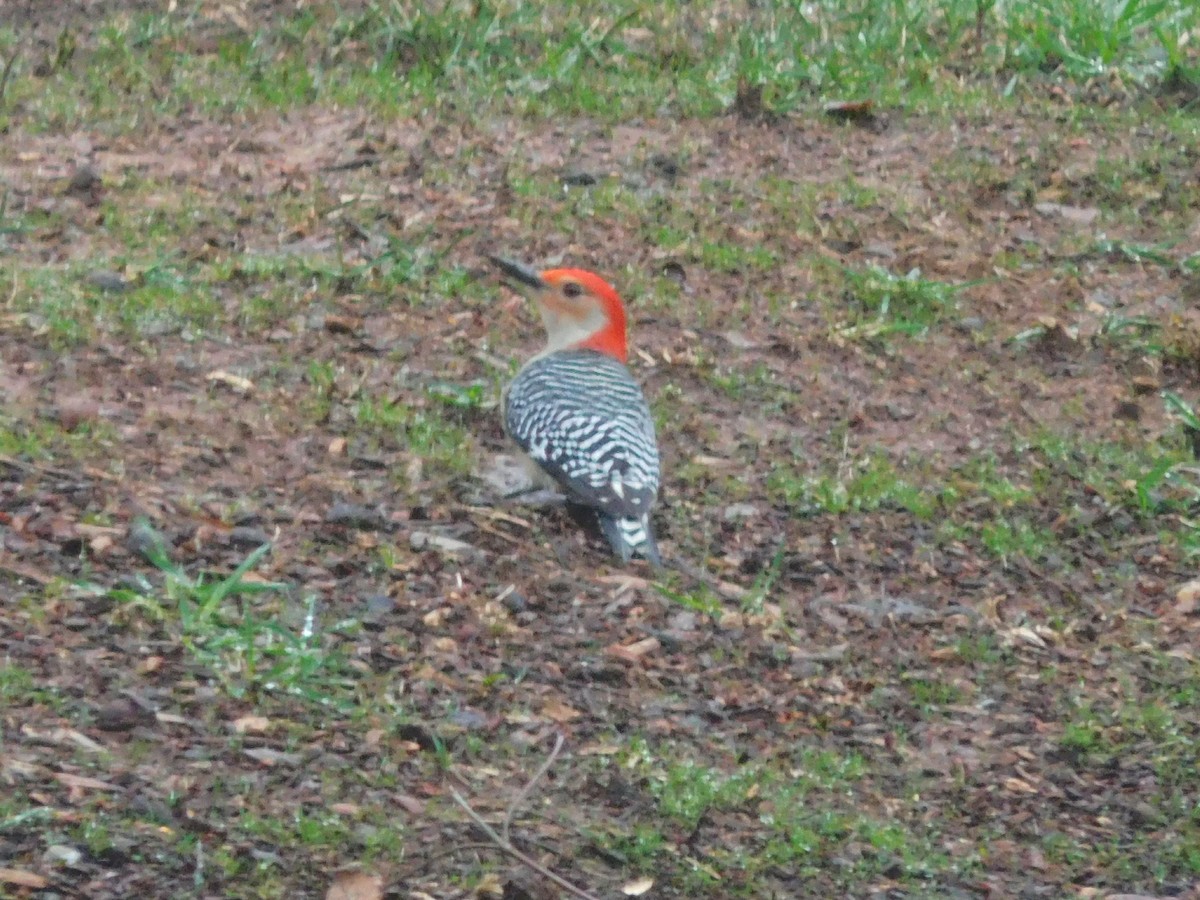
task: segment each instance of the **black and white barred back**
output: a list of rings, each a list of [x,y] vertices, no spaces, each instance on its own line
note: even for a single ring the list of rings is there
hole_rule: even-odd
[[[510,436],[575,501],[596,509],[603,532],[616,553],[625,561],[636,551],[657,565],[660,561],[649,517],[657,495],[660,478],[660,464],[653,420],[643,393],[623,363],[605,354],[585,349],[559,351],[531,361],[518,374],[505,394],[505,427]]]

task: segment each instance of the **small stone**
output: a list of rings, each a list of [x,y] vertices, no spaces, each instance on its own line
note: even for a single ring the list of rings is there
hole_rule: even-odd
[[[589,172],[580,170],[573,170],[565,173],[562,177],[562,181],[564,185],[576,187],[583,187],[596,185],[600,180],[595,175]]]
[[[332,334],[353,335],[357,334],[360,330],[362,326],[361,320],[352,316],[327,315],[324,320],[324,324],[325,330]]]
[[[365,601],[367,615],[373,618],[380,617],[393,611],[396,605],[395,600],[387,594],[372,594],[367,597]]]
[[[961,330],[968,333],[981,330],[985,327],[986,322],[982,317],[976,316],[967,316],[958,320],[957,327]]]
[[[1140,420],[1142,413],[1140,405],[1135,401],[1126,400],[1118,402],[1114,411],[1114,418],[1118,420],[1123,420],[1132,422],[1136,422]]]
[[[674,260],[668,260],[662,266],[662,275],[667,278],[681,285],[685,283],[687,279],[685,267],[679,262]]]
[[[253,549],[272,542],[271,537],[261,528],[250,526],[239,526],[232,529],[229,534],[230,544],[235,547]]]
[[[77,168],[70,181],[66,193],[71,194],[85,194],[97,190],[102,184],[101,175],[91,166],[86,164]]]
[[[667,178],[673,180],[677,178],[682,172],[682,168],[678,160],[668,154],[656,153],[649,160],[651,168],[658,173]]]
[[[497,495],[507,497],[528,491],[534,486],[530,470],[520,459],[504,454],[497,454],[489,457],[484,465],[475,472],[476,477]]]
[[[55,844],[48,846],[43,856],[46,862],[52,865],[61,865],[69,868],[77,866],[82,860],[83,856],[81,851],[71,846]]]
[[[483,556],[482,551],[470,543],[454,538],[425,531],[413,531],[410,535],[410,546],[415,551],[433,549],[445,554],[458,556],[477,557]]]
[[[1133,391],[1136,395],[1143,396],[1157,392],[1161,387],[1161,383],[1158,378],[1151,375],[1135,375],[1132,379],[1132,385]]]
[[[149,724],[155,722],[155,715],[150,711],[127,699],[119,699],[93,710],[96,726],[103,731],[118,732],[128,731],[139,725]]]
[[[511,613],[516,614],[525,611],[528,606],[528,600],[525,595],[517,591],[511,591],[504,597],[502,602],[505,608]]]
[[[98,403],[90,398],[82,397],[74,397],[59,401],[56,410],[59,424],[67,431],[74,431],[82,425],[97,421],[100,417],[100,408]]]
[[[468,730],[479,730],[484,728],[488,725],[488,720],[487,716],[475,710],[467,708],[460,708],[451,714],[450,720],[452,724]]]
[[[723,512],[723,518],[727,521],[734,521],[740,519],[751,518],[758,515],[759,510],[755,504],[749,503],[735,503],[727,506]]]
[[[144,557],[153,562],[169,559],[165,541],[161,534],[157,531],[149,521],[143,518],[138,518],[130,527],[126,542],[127,547],[131,552]]]
[[[85,282],[103,292],[112,293],[124,293],[132,287],[132,283],[116,272],[105,270],[96,270],[89,273],[85,278]]]
[[[330,508],[325,517],[326,524],[330,524],[362,529],[380,529],[386,524],[386,518],[380,509],[361,505],[342,502],[337,502]]]

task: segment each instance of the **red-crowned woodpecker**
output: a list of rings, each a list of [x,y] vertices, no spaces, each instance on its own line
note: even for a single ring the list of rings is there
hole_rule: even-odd
[[[545,348],[526,362],[504,393],[503,407],[505,430],[535,464],[574,502],[595,509],[603,535],[624,563],[637,553],[657,566],[661,563],[650,519],[660,483],[660,462],[653,420],[642,390],[627,368],[626,312],[620,297],[611,285],[594,273],[569,267],[539,271],[499,257],[490,257],[513,287],[536,303],[549,337]]]

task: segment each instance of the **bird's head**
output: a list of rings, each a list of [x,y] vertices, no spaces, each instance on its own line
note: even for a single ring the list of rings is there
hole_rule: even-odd
[[[548,338],[546,353],[564,349],[587,348],[607,354],[623,362],[627,361],[626,315],[623,303],[614,288],[601,277],[587,270],[571,268],[550,269],[539,272],[523,264],[492,255],[489,259],[500,269],[509,284],[536,304],[543,320]]]

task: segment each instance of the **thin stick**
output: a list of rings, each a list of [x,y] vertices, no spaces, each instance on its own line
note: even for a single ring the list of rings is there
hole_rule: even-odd
[[[511,822],[516,810],[525,800],[537,782],[543,777],[553,764],[558,756],[564,744],[564,737],[562,732],[557,732],[555,745],[551,752],[543,763],[508,807],[502,825],[501,834],[505,842],[511,844],[510,831]]]
[[[452,798],[467,814],[478,827],[482,830],[498,849],[514,858],[542,876],[549,879],[569,893],[583,900],[600,900],[596,896],[583,889],[578,887],[545,867],[519,850],[499,835],[487,823],[454,788],[448,788]]]
[[[726,599],[741,600],[749,592],[739,586],[722,582],[700,567],[686,560],[669,558],[663,561],[663,567],[677,572]]]
[[[0,73],[0,103],[4,99],[9,79],[15,63],[19,54],[15,47],[12,54],[4,65],[2,73]]]

